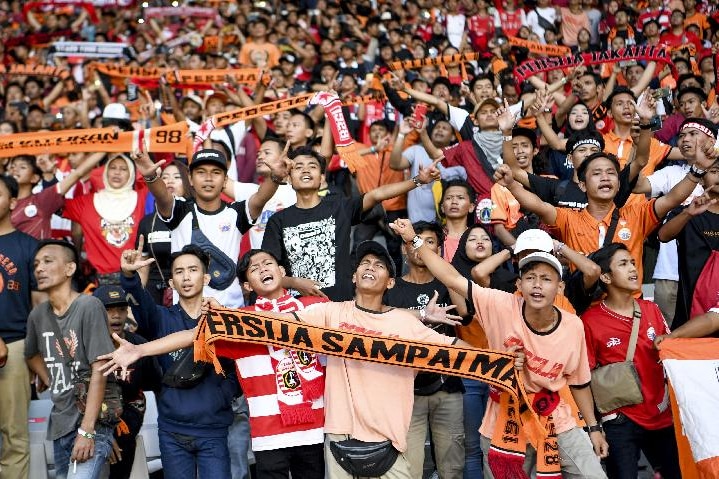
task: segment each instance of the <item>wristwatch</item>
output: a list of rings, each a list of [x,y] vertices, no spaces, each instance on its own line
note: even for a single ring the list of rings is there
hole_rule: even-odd
[[[696,165],[692,165],[689,170],[689,173],[693,176],[697,178],[703,178],[706,174],[706,170],[701,169],[696,167]]]
[[[411,240],[411,244],[414,250],[418,249],[419,248],[424,244],[424,240],[418,235],[414,235],[416,236]]]
[[[411,178],[411,179],[415,185],[415,187],[419,188],[424,185],[423,184],[420,180],[418,175]]]
[[[594,432],[602,432],[602,427],[598,422],[597,424],[590,426],[584,427],[584,430],[588,433],[590,434]]]

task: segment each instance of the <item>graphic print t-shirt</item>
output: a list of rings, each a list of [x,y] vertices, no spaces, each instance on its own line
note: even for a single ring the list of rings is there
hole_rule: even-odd
[[[347,199],[343,198],[325,198],[314,208],[302,209],[294,205],[274,214],[268,222],[261,248],[275,255],[290,276],[311,279],[321,284],[322,291],[333,301],[342,301],[352,297],[351,275],[353,270],[350,255],[350,232],[351,226],[359,223],[362,215],[362,196]]]
[[[25,357],[29,358],[37,354],[41,355],[48,369],[51,383],[50,390],[53,406],[47,440],[53,440],[61,437],[75,430],[80,419],[80,413],[75,403],[73,380],[76,374],[90,371],[92,363],[96,361],[97,357],[114,351],[108,326],[106,311],[100,299],[87,295],[80,295],[72,303],[64,315],[56,316],[48,300],[33,309],[28,319],[28,327],[25,348]],[[57,339],[52,322],[56,324],[63,337]],[[65,358],[65,352],[58,341],[63,341],[71,358]]]

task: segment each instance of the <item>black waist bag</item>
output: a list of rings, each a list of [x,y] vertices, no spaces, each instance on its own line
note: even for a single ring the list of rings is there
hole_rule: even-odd
[[[169,387],[183,389],[187,389],[192,388],[198,385],[209,371],[211,366],[208,362],[194,361],[194,348],[190,347],[182,350],[180,358],[173,363],[172,367],[165,372],[162,379],[162,384]]]
[[[206,252],[210,257],[209,272],[210,277],[209,287],[220,291],[226,289],[231,286],[236,276],[236,266],[235,262],[209,240],[200,229],[193,204],[192,211],[192,227],[191,242]]]
[[[390,470],[396,461],[399,454],[398,450],[394,448],[391,441],[375,442],[366,442],[355,439],[348,439],[341,441],[330,441],[330,449],[334,458],[341,467],[348,473],[355,477],[380,477]]]

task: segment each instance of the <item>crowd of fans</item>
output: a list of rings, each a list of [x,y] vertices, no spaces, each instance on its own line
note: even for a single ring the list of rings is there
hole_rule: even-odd
[[[719,7],[708,0],[452,0],[152,1],[116,0],[27,2],[4,0],[0,2],[0,146],[79,129],[143,133],[162,126],[187,125],[187,153],[107,152],[99,140],[92,152],[58,144],[34,156],[2,147],[0,157],[0,479],[29,477],[28,404],[37,392],[49,389],[54,404],[47,436],[54,444],[56,477],[98,477],[109,462],[111,478],[129,478],[147,390],[157,393],[162,459],[166,477],[350,477],[331,445],[350,437],[373,444],[389,440],[398,457],[381,477],[422,478],[430,462],[439,478],[523,477],[561,467],[562,477],[637,478],[641,450],[659,478],[681,478],[673,419],[657,349],[664,338],[707,336],[719,329],[719,109],[716,65],[719,60]],[[191,385],[177,378],[192,365],[193,330],[204,313],[203,297],[229,308],[289,314],[308,324],[409,339],[511,352],[528,393],[553,405],[546,415],[559,445],[555,463],[520,429],[521,459],[512,476],[499,451],[507,451],[504,395],[480,381],[334,358],[259,345],[245,347],[235,361],[222,358],[223,374],[196,365]],[[594,407],[591,370],[625,359],[630,349],[643,398],[606,412]],[[291,110],[278,108],[217,128],[210,120],[223,113],[307,94],[311,101]],[[519,78],[514,67],[540,59],[573,56],[584,60]],[[122,414],[113,419],[106,414],[115,383],[121,389]],[[592,61],[608,49],[620,53],[621,61]],[[658,47],[665,56],[636,53],[641,46]],[[179,71],[213,81],[180,81]],[[230,70],[257,73],[251,82]],[[429,430],[432,458],[424,458]],[[104,373],[122,366],[132,374]]]

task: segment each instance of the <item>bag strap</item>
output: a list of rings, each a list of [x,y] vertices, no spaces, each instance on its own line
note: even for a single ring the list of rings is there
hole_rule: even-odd
[[[195,210],[196,204],[193,202],[190,206],[192,217],[192,230],[200,230],[197,215]]]
[[[619,208],[615,207],[612,213],[611,221],[603,242],[602,247],[604,247],[612,243],[612,240],[616,230],[618,223],[620,215]]]
[[[634,304],[633,321],[632,330],[625,360],[628,361],[633,361],[634,356],[637,342],[641,317],[641,310],[635,300]]]
[[[147,243],[150,250],[152,256],[155,261],[154,263],[161,277],[162,282],[165,287],[167,286],[164,275],[159,264],[154,251],[153,243],[148,238]],[[151,227],[151,232],[154,232],[155,228],[156,220],[157,216],[157,212],[156,210],[153,216]],[[194,206],[193,208],[193,216],[194,214]],[[193,227],[194,225],[194,217],[193,219]]]

